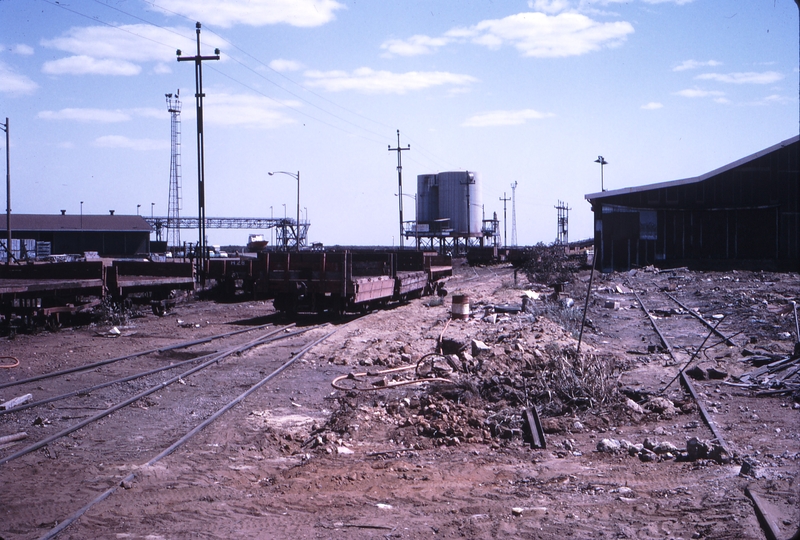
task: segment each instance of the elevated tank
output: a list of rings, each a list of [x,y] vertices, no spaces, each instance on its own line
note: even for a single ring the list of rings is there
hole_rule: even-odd
[[[432,230],[438,230],[437,224],[444,224],[441,220],[446,219],[450,222],[446,227],[452,230],[451,234],[459,236],[481,236],[482,216],[482,201],[479,175],[475,172],[459,171],[453,171],[434,174],[419,175],[417,189],[417,223],[422,225],[430,224]]]

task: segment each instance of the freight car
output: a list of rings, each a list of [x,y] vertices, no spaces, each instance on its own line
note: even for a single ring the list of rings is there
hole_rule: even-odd
[[[265,290],[268,297],[273,298],[275,309],[289,313],[308,312],[325,313],[362,312],[395,301],[402,301],[434,292],[452,273],[452,263],[450,258],[421,252],[343,250],[343,251],[272,253],[266,257],[266,276],[260,290]]]

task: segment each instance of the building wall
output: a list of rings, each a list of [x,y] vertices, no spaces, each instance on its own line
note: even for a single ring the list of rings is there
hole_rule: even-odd
[[[31,239],[51,243],[51,254],[81,254],[87,251],[95,251],[102,256],[130,256],[150,253],[149,233],[145,232],[82,231],[55,231],[51,232],[39,231],[22,231],[12,230],[12,238]]]
[[[652,189],[599,197],[591,200],[595,217],[595,245],[598,268],[608,271],[651,265],[666,266],[688,266],[698,268],[743,268],[796,270],[800,261],[798,242],[800,235],[800,178],[798,170],[798,141],[699,182],[676,183]]]

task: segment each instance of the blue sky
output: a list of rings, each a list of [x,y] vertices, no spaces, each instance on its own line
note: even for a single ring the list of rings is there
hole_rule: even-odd
[[[310,240],[331,244],[398,244],[397,172],[396,130],[400,129],[403,152],[404,192],[414,194],[417,175],[454,170],[478,171],[486,215],[503,212],[502,198],[516,181],[517,243],[551,242],[556,238],[557,201],[568,202],[570,240],[592,236],[592,215],[584,194],[600,191],[599,154],[605,157],[605,188],[612,189],[697,176],[798,134],[798,7],[793,0],[539,0],[502,2],[409,0],[401,2],[326,0],[0,0],[0,118],[10,118],[13,213],[80,213],[105,213],[132,214],[167,213],[170,157],[170,119],[164,95],[180,89],[182,100],[182,215],[197,216],[194,64],[176,61],[175,49],[195,54],[195,21],[202,22],[203,55],[221,48],[221,60],[204,66],[207,217],[261,217],[294,215],[297,183],[287,175],[268,176],[267,171],[301,171],[301,209],[311,220]],[[248,231],[208,230],[211,244],[244,244]],[[413,199],[406,198],[405,218],[414,217]],[[196,241],[195,231],[182,231],[183,240]]]

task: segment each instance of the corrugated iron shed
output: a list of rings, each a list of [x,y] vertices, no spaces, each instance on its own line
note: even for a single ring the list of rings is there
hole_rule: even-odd
[[[797,270],[800,263],[798,243],[800,238],[800,137],[795,136],[773,146],[697,177],[589,194],[585,196],[594,211],[595,247],[598,268],[604,271],[621,270],[650,265],[666,267],[778,269]]]

